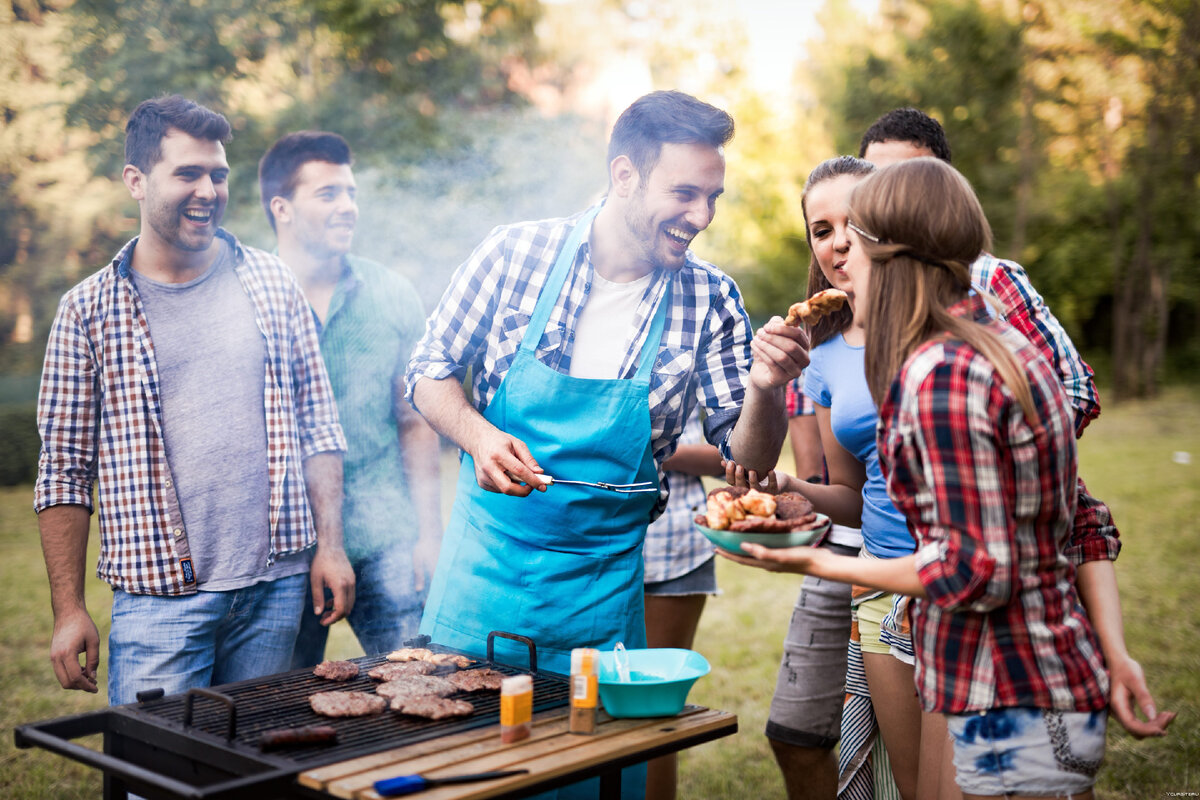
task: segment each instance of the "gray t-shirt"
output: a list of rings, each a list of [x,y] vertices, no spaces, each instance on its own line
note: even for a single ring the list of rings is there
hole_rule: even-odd
[[[164,442],[200,590],[222,592],[307,571],[310,552],[279,559],[269,568],[269,498],[264,401],[266,352],[264,339],[256,324],[254,307],[235,274],[232,248],[222,241],[222,253],[204,274],[184,284],[166,284],[132,272],[147,318],[158,371]]]

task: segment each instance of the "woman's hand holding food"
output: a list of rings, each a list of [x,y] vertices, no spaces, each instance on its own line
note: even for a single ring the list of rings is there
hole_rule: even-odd
[[[822,569],[827,559],[835,556],[830,551],[820,548],[807,546],[791,548],[768,548],[758,544],[742,543],[742,553],[737,553],[717,548],[716,553],[737,563],[774,572],[787,572],[805,574],[813,574]]]

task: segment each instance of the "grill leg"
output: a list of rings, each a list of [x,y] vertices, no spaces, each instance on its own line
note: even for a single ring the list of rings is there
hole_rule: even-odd
[[[620,800],[621,794],[621,770],[615,769],[601,774],[600,779],[599,796],[601,800]]]
[[[124,781],[110,774],[107,770],[103,772],[103,800],[128,800],[129,796]],[[104,736],[104,752],[109,755],[114,755],[115,746],[111,735],[107,733]]]

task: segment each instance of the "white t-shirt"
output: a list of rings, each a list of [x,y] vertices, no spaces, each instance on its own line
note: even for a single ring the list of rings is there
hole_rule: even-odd
[[[628,283],[616,283],[602,278],[598,273],[594,273],[588,298],[577,321],[569,374],[574,377],[594,379],[615,379],[626,354],[627,343],[630,338],[637,307],[652,279],[653,273]]]

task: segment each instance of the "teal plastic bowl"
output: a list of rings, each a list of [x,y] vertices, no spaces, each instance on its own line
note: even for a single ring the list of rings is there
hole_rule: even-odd
[[[696,528],[715,545],[725,550],[742,555],[741,543],[754,543],[775,549],[811,545],[819,541],[830,530],[831,522],[827,516],[817,513],[817,526],[806,530],[774,533],[752,532],[737,532],[726,530],[717,530],[695,523]]]
[[[598,686],[600,699],[608,714],[616,718],[675,716],[683,709],[688,694],[695,681],[710,672],[711,667],[703,656],[693,650],[670,648],[627,649],[630,681],[624,683],[618,678],[613,650],[602,651],[599,656]]]

